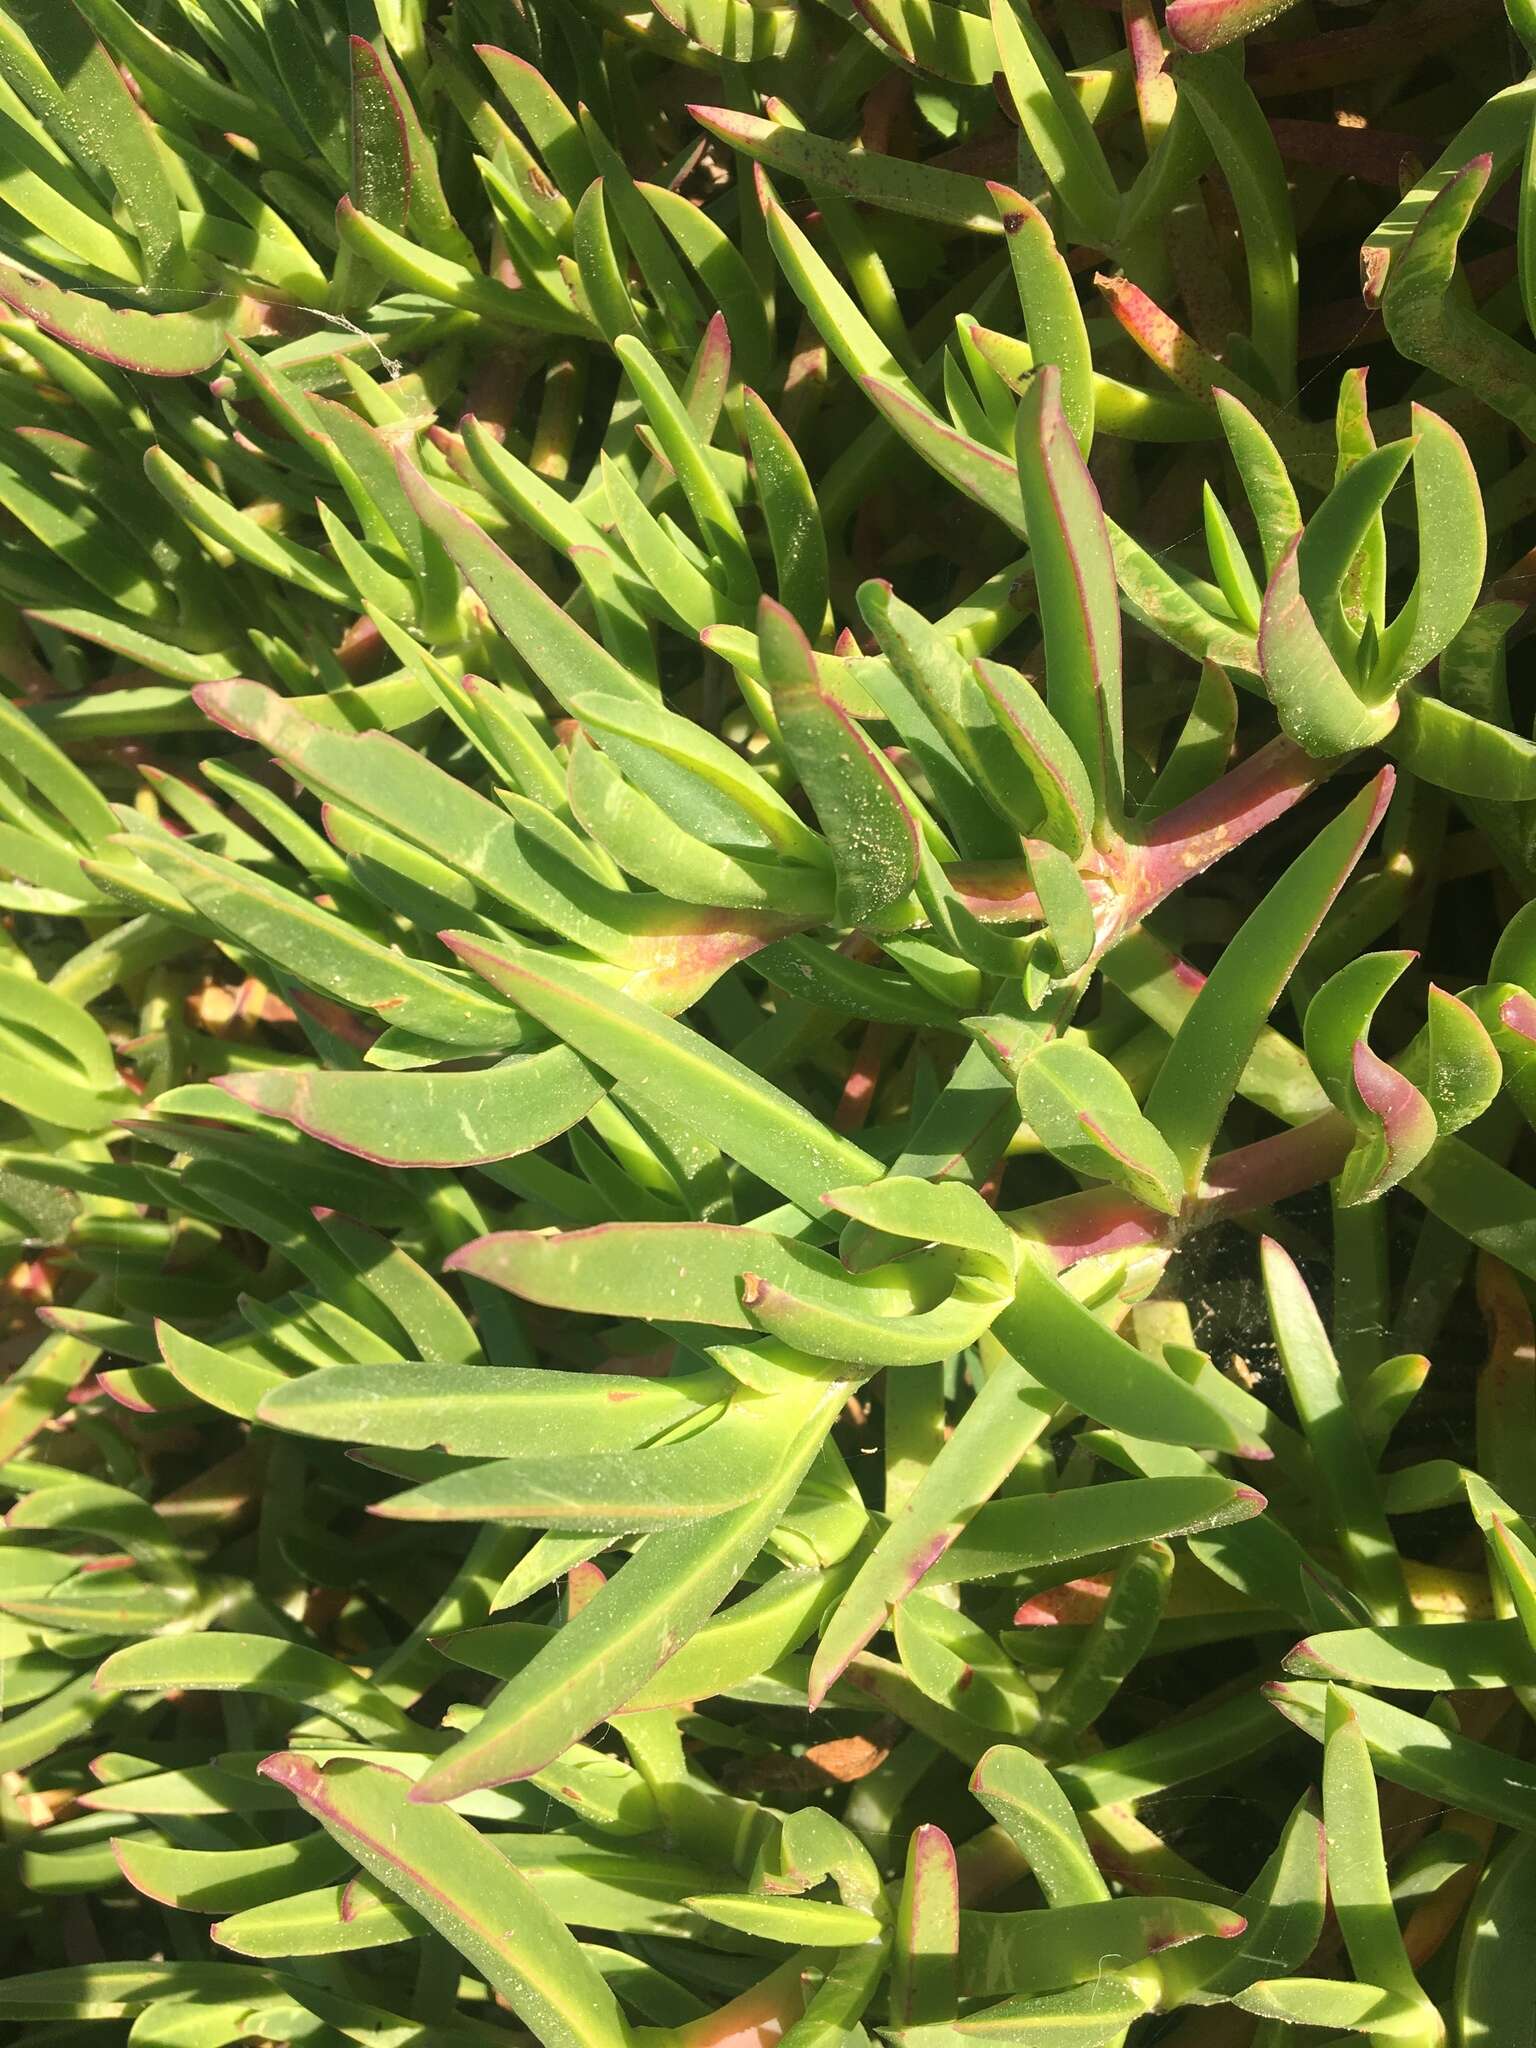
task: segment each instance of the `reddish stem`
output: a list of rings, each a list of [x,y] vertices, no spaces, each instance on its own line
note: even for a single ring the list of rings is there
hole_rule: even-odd
[[[1118,1189],[1103,1186],[1039,1204],[1004,1218],[1049,1249],[1062,1269],[1099,1254],[1140,1249],[1173,1240],[1177,1221]]]
[[[1351,1125],[1341,1113],[1330,1110],[1304,1124],[1224,1154],[1210,1162],[1191,1216],[1186,1219],[1184,1229],[1196,1229],[1268,1206],[1333,1178],[1341,1169],[1354,1137]]]
[[[1277,737],[1210,786],[1155,821],[1144,838],[1128,837],[1103,855],[1089,854],[1082,875],[1093,902],[1099,937],[1095,957],[1144,918],[1172,893],[1289,811],[1336,769],[1337,759],[1313,760],[1287,739]],[[955,863],[944,870],[948,884],[973,915],[984,922],[1034,922],[1043,915],[1023,861],[999,861]]]
[[[833,1119],[834,1129],[847,1134],[862,1128],[870,1112],[880,1077],[882,1062],[890,1031],[889,1026],[876,1021],[866,1028]]]
[[[1354,1135],[1347,1119],[1332,1109],[1302,1125],[1221,1155],[1210,1162],[1200,1189],[1177,1218],[1163,1214],[1117,1188],[1096,1188],[1031,1207],[1008,1218],[1049,1248],[1063,1268],[1094,1255],[1177,1243],[1193,1232],[1238,1215],[1251,1213],[1332,1178],[1341,1169]]]
[[[1271,118],[1269,125],[1283,161],[1324,169],[1340,176],[1355,178],[1397,192],[1404,159],[1424,157],[1425,144],[1422,136],[1312,119]]]
[[[1330,30],[1313,36],[1255,44],[1248,52],[1248,79],[1258,97],[1290,97],[1309,91],[1402,73],[1434,53],[1466,39],[1479,15],[1492,12],[1494,0],[1443,0],[1406,16],[1395,10],[1389,18],[1357,29]]]
[[[1128,842],[1125,849],[1129,871],[1123,884],[1126,896],[1122,929],[1138,922],[1170,894],[1290,810],[1334,771],[1336,760],[1313,760],[1287,738],[1275,738],[1225,775],[1157,820],[1141,843]]]

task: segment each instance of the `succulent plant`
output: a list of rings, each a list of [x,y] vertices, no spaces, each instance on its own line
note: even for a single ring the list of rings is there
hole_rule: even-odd
[[[1025,1],[0,0],[0,1193],[10,1374],[0,1384],[0,1813],[9,1939],[0,2006],[11,2040],[627,2048],[1269,2047],[1288,2037],[1507,2048],[1530,2027],[1536,1710],[1536,747],[1520,661],[1536,500],[1536,14],[1423,0],[1361,14],[1241,0],[1046,7]]]

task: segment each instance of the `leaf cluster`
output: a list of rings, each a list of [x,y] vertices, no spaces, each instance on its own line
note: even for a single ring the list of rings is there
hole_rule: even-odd
[[[1530,2025],[1536,1770],[1536,745],[1523,662],[1536,491],[1536,14],[1423,0],[1358,19],[1262,0],[1047,6],[1027,0],[0,0],[0,1209],[9,1374],[0,1383],[0,1880],[11,1926],[0,2014],[15,2041],[547,2048],[1271,2047],[1283,2038],[1508,2048]]]

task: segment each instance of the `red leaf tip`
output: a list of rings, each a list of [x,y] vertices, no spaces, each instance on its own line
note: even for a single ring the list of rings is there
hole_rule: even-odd
[[[299,1796],[317,1789],[322,1777],[322,1769],[298,1753],[280,1751],[266,1757],[257,1766],[257,1774]]]

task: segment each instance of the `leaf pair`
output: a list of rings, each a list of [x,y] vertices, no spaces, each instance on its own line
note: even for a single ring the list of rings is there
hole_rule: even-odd
[[[1333,490],[1272,569],[1258,628],[1259,667],[1287,735],[1316,757],[1379,742],[1424,778],[1475,793],[1474,743],[1465,714],[1442,701],[1406,688],[1456,637],[1471,616],[1480,594],[1486,547],[1481,493],[1464,442],[1442,419],[1416,405],[1413,442],[1375,449],[1362,412],[1355,418],[1355,454],[1345,436],[1347,415],[1341,403],[1340,449],[1346,464]],[[1402,609],[1390,620],[1384,616],[1384,544],[1379,509],[1410,456],[1414,475],[1419,545],[1418,576]],[[1483,751],[1510,764],[1527,759],[1525,742],[1484,728],[1476,737]],[[1525,774],[1536,774],[1536,750],[1531,750]]]
[[[1375,1200],[1422,1165],[1438,1139],[1462,1128],[1487,1110],[1502,1084],[1502,1067],[1495,1045],[1472,1007],[1430,984],[1427,1030],[1404,1054],[1404,1072],[1388,1065],[1371,1050],[1366,1036],[1378,1005],[1415,960],[1411,953],[1365,954],[1329,979],[1307,1005],[1303,1040],[1311,1067],[1332,1101],[1354,1125],[1355,1139],[1339,1180],[1339,1200],[1346,1205]]]

